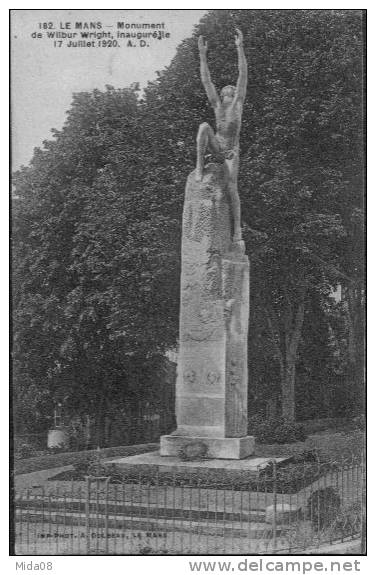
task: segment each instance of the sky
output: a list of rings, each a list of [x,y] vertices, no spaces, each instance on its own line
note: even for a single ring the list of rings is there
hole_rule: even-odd
[[[13,169],[28,164],[32,156],[34,147],[40,147],[44,139],[49,139],[52,128],[61,129],[74,92],[104,89],[107,83],[119,89],[139,81],[141,86],[156,78],[156,71],[168,66],[175,53],[177,45],[192,34],[193,29],[207,10],[167,10],[13,10],[11,22],[11,55],[12,165]],[[171,36],[160,39],[147,39],[149,46],[141,47],[138,40],[131,40],[135,46],[127,46],[128,39],[119,39],[117,47],[99,46],[99,41],[108,40],[108,37],[86,39],[95,42],[94,47],[68,47],[68,42],[84,41],[79,35],[83,28],[76,28],[84,23],[100,23],[100,27],[83,31],[112,33],[116,41],[117,22],[123,22],[124,26],[134,24],[160,24],[159,30]],[[65,34],[77,33],[75,38],[47,38],[47,32]],[[136,32],[135,28],[125,28],[119,32]]]

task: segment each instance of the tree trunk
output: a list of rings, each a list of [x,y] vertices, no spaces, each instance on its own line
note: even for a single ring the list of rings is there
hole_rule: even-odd
[[[296,358],[290,351],[286,351],[285,365],[281,375],[282,401],[282,417],[289,421],[295,421],[295,372]]]
[[[102,397],[99,402],[95,418],[95,433],[96,447],[105,447],[105,422],[106,410],[105,412],[106,401],[105,397]]]
[[[282,408],[282,417],[289,421],[295,421],[295,377],[298,346],[301,338],[305,309],[305,304],[306,284],[302,284],[298,296],[298,302],[294,313],[292,302],[288,296],[285,297],[284,317],[283,326],[281,326],[277,315],[271,307],[266,310],[267,321],[270,331],[280,366],[281,382]]]
[[[346,385],[350,393],[355,398],[352,406],[354,413],[358,411],[364,412],[364,400],[365,396],[364,383],[365,379],[364,368],[365,347],[364,344],[365,340],[364,325],[364,296],[362,287],[354,283],[344,290],[348,323],[348,364],[346,376]]]
[[[90,449],[92,438],[92,423],[90,415],[86,415],[85,428],[85,438],[86,450]]]

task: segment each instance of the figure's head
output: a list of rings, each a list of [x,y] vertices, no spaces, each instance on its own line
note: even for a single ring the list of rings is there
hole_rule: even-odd
[[[223,88],[220,93],[222,102],[225,104],[229,104],[233,101],[235,94],[236,89],[233,85],[228,85]]]

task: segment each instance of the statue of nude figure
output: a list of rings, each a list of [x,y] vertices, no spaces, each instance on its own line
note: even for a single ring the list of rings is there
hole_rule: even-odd
[[[239,164],[239,141],[243,103],[246,95],[247,77],[247,64],[243,47],[243,36],[241,31],[237,29],[235,39],[238,55],[238,62],[239,74],[236,87],[232,86],[227,86],[222,89],[219,97],[215,87],[211,80],[206,55],[208,46],[200,35],[198,42],[201,77],[207,96],[215,112],[217,133],[215,133],[209,124],[205,122],[200,125],[197,137],[197,153],[196,180],[200,181],[203,177],[204,157],[207,150],[218,160],[227,166],[229,189],[233,219],[233,242],[238,243],[242,242],[240,214],[240,202],[237,183]]]

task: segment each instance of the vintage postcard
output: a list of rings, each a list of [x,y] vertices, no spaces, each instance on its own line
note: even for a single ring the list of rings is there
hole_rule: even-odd
[[[290,9],[46,10],[11,10],[12,247],[12,498],[11,554],[18,556],[101,555],[239,555],[222,570],[263,571],[263,555],[366,555],[364,316],[365,298],[364,216],[365,50],[366,13],[361,10]],[[190,571],[209,570],[206,564],[190,563]],[[21,556],[17,568],[26,571],[28,563]],[[343,557],[356,571],[360,561]]]

